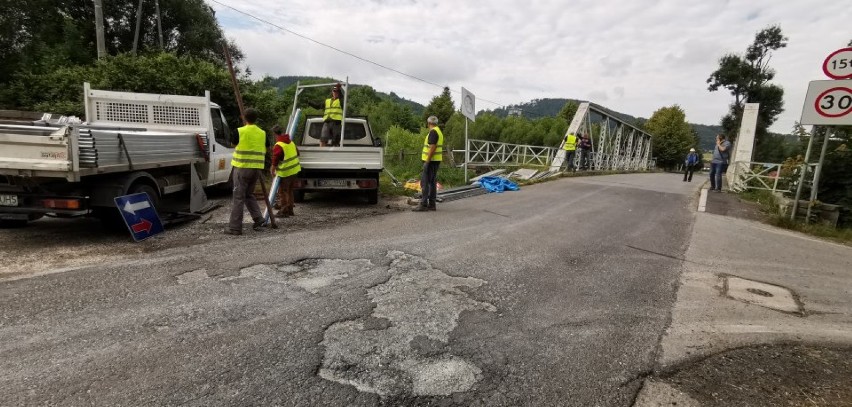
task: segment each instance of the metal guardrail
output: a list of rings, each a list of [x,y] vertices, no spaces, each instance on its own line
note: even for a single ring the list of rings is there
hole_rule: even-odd
[[[745,161],[734,162],[731,180],[731,189],[736,192],[741,192],[747,190],[766,190],[774,192],[791,193],[794,182],[793,178],[782,177],[781,174],[783,164]],[[817,164],[808,164],[811,172]]]
[[[534,165],[545,166],[549,165],[552,161],[557,149],[553,147],[534,146],[505,143],[490,141],[471,139],[468,142],[468,149],[470,153],[469,165]]]

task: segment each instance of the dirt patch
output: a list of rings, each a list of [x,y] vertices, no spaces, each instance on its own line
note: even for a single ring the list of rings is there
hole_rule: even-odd
[[[684,392],[704,406],[852,406],[852,349],[797,345],[761,346],[737,349],[712,356],[700,362],[688,366],[662,379],[667,383]]]
[[[214,196],[210,200],[223,205],[198,220],[167,228],[166,232],[142,242],[134,243],[126,230],[115,231],[104,228],[97,219],[87,217],[68,219],[45,218],[31,223],[24,228],[0,229],[0,280],[70,268],[75,268],[98,263],[107,263],[145,256],[172,248],[189,246],[227,239],[242,239],[279,233],[290,233],[294,231],[321,229],[338,225],[362,218],[383,215],[410,209],[405,197],[383,196],[376,205],[369,205],[362,195],[328,193],[324,194],[308,194],[305,202],[296,205],[294,217],[277,219],[280,229],[266,229],[258,232],[252,231],[248,223],[244,224],[244,236],[231,236],[222,234],[230,215],[230,196],[224,195]],[[250,218],[246,212],[244,222],[249,222]]]

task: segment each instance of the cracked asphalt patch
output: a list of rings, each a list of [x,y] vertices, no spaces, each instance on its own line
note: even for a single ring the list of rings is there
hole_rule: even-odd
[[[373,263],[366,259],[347,260],[343,259],[307,259],[293,263],[271,264],[259,264],[241,269],[238,276],[225,277],[220,280],[229,281],[250,278],[299,287],[312,294],[317,294],[321,288],[328,286],[339,280],[366,272],[374,268]]]
[[[444,396],[469,390],[483,377],[479,368],[461,357],[447,353],[445,349],[450,334],[456,327],[461,313],[465,311],[497,311],[492,304],[475,300],[463,290],[479,287],[485,284],[484,280],[468,277],[454,277],[432,267],[425,259],[393,250],[387,254],[392,260],[388,271],[391,276],[388,281],[368,289],[368,296],[376,306],[372,314],[364,320],[354,320],[335,323],[326,329],[321,345],[325,347],[325,356],[318,374],[324,379],[353,386],[362,392],[376,393],[382,396],[414,395],[419,396]]]

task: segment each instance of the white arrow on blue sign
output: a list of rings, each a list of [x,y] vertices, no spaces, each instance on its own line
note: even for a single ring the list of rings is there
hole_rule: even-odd
[[[162,223],[147,193],[142,192],[135,194],[117,197],[115,199],[115,203],[135,241],[141,241],[164,231]]]

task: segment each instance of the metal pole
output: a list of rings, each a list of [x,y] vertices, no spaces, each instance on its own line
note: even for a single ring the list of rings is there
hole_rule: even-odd
[[[468,174],[469,152],[468,129],[468,125],[469,119],[465,117],[465,157],[464,174],[464,178],[466,185],[469,181]]]
[[[339,146],[343,147],[344,143],[344,135],[346,115],[348,97],[349,91],[348,86],[349,84],[348,79],[348,75],[346,78],[344,97],[343,95],[343,106],[342,113],[343,117],[341,123],[340,138],[341,138]]]
[[[103,9],[102,0],[94,0],[95,8],[94,6],[95,16],[96,33],[97,55],[98,59],[102,58],[106,55],[104,34],[103,17]]]
[[[136,56],[138,42],[140,31],[142,12],[143,0],[139,0],[139,4],[137,10],[137,15],[135,32],[132,53]]]
[[[157,22],[158,31],[159,39],[159,44],[162,51],[164,49],[163,42],[163,37],[162,26],[160,9],[159,4],[159,0],[155,0],[155,6]]]
[[[798,185],[797,184],[797,189],[790,218],[791,220],[795,220],[799,206],[799,201],[801,197],[804,181],[805,183],[806,174],[809,170],[809,161],[815,136],[814,135],[816,128],[814,128],[810,137],[806,151]]]
[[[818,196],[818,187],[824,161],[831,133],[835,129],[832,127],[826,128],[825,136],[818,164],[814,176],[810,199],[808,206],[805,222],[809,224],[812,209]]]
[[[227,42],[223,42],[223,51],[226,58],[226,62],[228,67],[238,106],[240,112],[241,120],[245,121],[245,110],[238,83],[236,77],[229,51]]]

